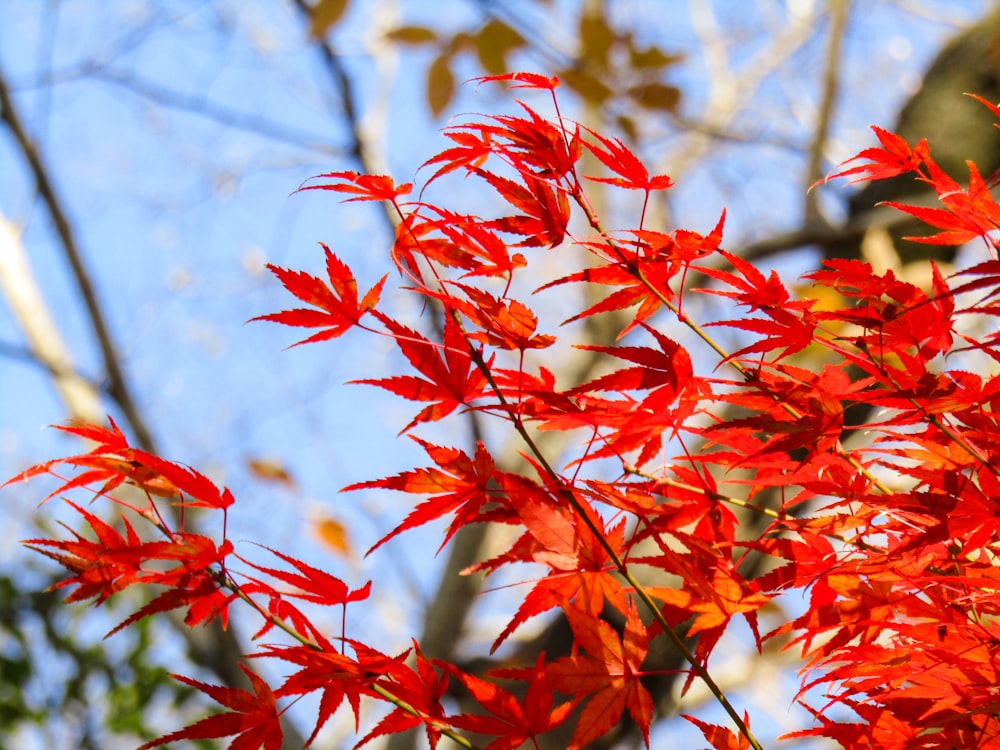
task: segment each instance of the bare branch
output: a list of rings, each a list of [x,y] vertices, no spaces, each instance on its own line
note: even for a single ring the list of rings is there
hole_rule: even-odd
[[[0,217],[0,283],[38,360],[55,374],[55,384],[71,418],[98,423],[105,419],[100,393],[94,385],[76,375],[68,352],[30,272],[23,248],[14,227]],[[63,252],[85,304],[101,353],[108,379],[107,393],[122,411],[139,445],[148,452],[157,452],[155,441],[133,399],[101,308],[66,213],[38,150],[23,127],[13,104],[4,76],[0,70],[0,120],[6,123],[26,161],[55,226]],[[193,629],[183,622],[183,615],[173,611],[168,619],[186,642],[189,655],[193,662],[213,672],[229,686],[244,686],[246,679],[239,666],[243,649],[233,631],[223,630],[218,622],[207,628]],[[301,748],[305,739],[286,721],[284,725],[284,750]]]
[[[829,0],[831,19],[821,97],[816,126],[812,143],[809,149],[809,156],[805,178],[805,191],[804,218],[807,223],[820,218],[817,192],[807,189],[822,178],[824,172],[823,157],[828,139],[835,104],[838,96],[843,39],[850,8],[850,0]]]
[[[147,451],[156,452],[156,446],[151,432],[140,415],[133,398],[95,290],[59,195],[37,148],[22,124],[11,96],[2,70],[0,70],[0,118],[8,127],[33,176],[37,189],[53,222],[62,250],[87,311],[101,354],[108,381],[108,393],[122,411],[131,426],[138,444]]]

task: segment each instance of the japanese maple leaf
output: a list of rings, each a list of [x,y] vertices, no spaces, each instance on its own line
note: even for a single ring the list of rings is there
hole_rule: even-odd
[[[967,191],[931,162],[929,168],[931,180],[945,208],[922,207],[889,201],[884,203],[911,215],[928,224],[944,231],[928,236],[909,236],[904,239],[916,242],[946,245],[961,245],[979,237],[983,237],[1000,227],[1000,206],[993,198],[991,191],[974,163],[969,162],[970,180]]]
[[[531,309],[516,299],[500,299],[474,287],[452,282],[467,295],[467,300],[449,296],[443,297],[480,329],[468,333],[469,338],[501,349],[521,351],[546,348],[555,342],[554,336],[536,333],[537,317]]]
[[[558,181],[570,172],[583,153],[583,145],[578,125],[570,132],[563,123],[554,123],[540,116],[522,102],[517,102],[526,113],[526,117],[498,116],[493,119],[498,125],[493,138],[495,152],[508,162],[524,177],[538,177],[550,182]]]
[[[301,666],[300,670],[288,677],[275,693],[277,697],[306,694],[321,690],[317,724],[307,744],[311,743],[330,716],[347,700],[355,717],[355,731],[359,725],[360,700],[362,696],[377,696],[371,687],[375,682],[403,668],[409,650],[392,658],[356,641],[343,639],[355,652],[355,658],[338,652],[330,642],[321,638],[316,646],[297,645],[293,646],[265,645],[262,653],[253,654],[258,657],[275,658]]]
[[[408,238],[400,231],[395,251],[412,266],[412,257],[414,253],[447,266],[460,268],[466,271],[463,276],[468,277],[481,276],[510,278],[514,269],[526,266],[526,259],[519,253],[511,253],[508,244],[495,232],[485,227],[479,217],[459,214],[429,205],[428,210],[433,210],[437,218],[410,223],[413,230]],[[441,237],[426,236],[431,231],[440,232]]]
[[[228,540],[217,546],[210,538],[196,534],[174,533],[168,541],[142,542],[127,519],[123,518],[126,536],[96,516],[69,502],[83,516],[97,536],[97,541],[89,541],[74,531],[75,541],[60,541],[41,539],[27,540],[26,544],[54,559],[76,575],[58,582],[53,588],[77,585],[66,601],[77,601],[95,597],[98,605],[115,593],[135,583],[163,585],[167,589],[110,631],[108,636],[151,614],[184,606],[190,607],[185,620],[190,626],[219,616],[225,626],[229,604],[235,595],[222,589],[217,574],[224,560],[234,549]],[[178,563],[174,567],[146,566],[151,561]]]
[[[614,568],[606,550],[576,512],[566,507],[557,506],[552,502],[540,502],[534,497],[529,499],[518,498],[516,504],[517,515],[528,531],[515,544],[509,553],[469,570],[495,568],[498,561],[517,560],[540,563],[550,568],[549,574],[537,581],[520,606],[514,616],[494,642],[491,651],[495,651],[504,640],[529,618],[558,606],[564,601],[575,600],[577,606],[595,616],[600,613],[606,601],[621,611],[625,610],[625,597],[622,585],[614,574]],[[620,553],[624,540],[624,520],[607,531],[597,513],[591,513],[591,518],[609,544]]]
[[[471,79],[479,83],[494,82],[510,82],[512,88],[542,89],[552,91],[560,85],[560,80],[557,76],[547,77],[540,74],[525,72],[514,72],[503,74],[479,77]]]
[[[587,345],[575,345],[580,349],[599,352],[636,363],[635,367],[624,368],[599,377],[569,391],[570,395],[609,390],[622,391],[663,389],[668,401],[680,394],[694,375],[690,356],[684,347],[650,327],[642,325],[656,339],[659,349],[649,347],[623,346],[614,347]]]
[[[169,463],[150,454],[130,446],[126,437],[111,418],[108,427],[79,422],[57,427],[57,429],[95,444],[89,452],[52,460],[30,467],[0,486],[5,486],[16,480],[27,480],[41,474],[50,474],[62,480],[62,484],[50,493],[45,499],[70,490],[102,483],[97,495],[106,495],[123,484],[128,484],[139,488],[150,496],[177,497],[182,491],[151,464],[162,468]],[[183,482],[199,484],[204,477],[182,470],[180,466],[170,465],[167,469]],[[61,465],[83,470],[74,477],[66,479],[56,474],[53,468]],[[112,496],[112,500],[141,513],[146,509],[133,506],[120,498]]]
[[[731,354],[730,359],[754,353],[767,353],[783,348],[778,357],[782,358],[802,350],[812,342],[818,319],[811,312],[816,300],[793,300],[777,273],[773,271],[766,277],[752,264],[737,256],[721,251],[722,255],[732,264],[736,273],[715,269],[703,269],[707,273],[733,289],[709,290],[714,294],[730,298],[753,311],[764,311],[765,318],[742,318],[711,323],[707,325],[723,325],[762,334],[761,338]]]
[[[839,177],[853,176],[849,184],[871,180],[885,179],[909,172],[917,171],[929,156],[929,150],[926,139],[919,142],[916,147],[911,147],[902,137],[876,126],[871,126],[872,131],[876,134],[881,144],[881,148],[875,147],[865,149],[839,166],[866,159],[867,163],[839,171],[815,183],[813,187]]]
[[[220,487],[193,468],[169,461],[130,445],[113,420],[109,420],[110,428],[81,423],[57,427],[61,430],[98,444],[87,453],[52,460],[29,468],[7,483],[20,479],[27,479],[43,473],[55,474],[52,468],[61,464],[85,470],[64,482],[46,498],[76,488],[103,483],[97,493],[102,496],[123,484],[135,486],[147,494],[151,502],[152,496],[179,498],[177,504],[187,507],[198,507],[225,510],[235,502],[234,497],[228,488]],[[150,503],[144,508],[135,506],[122,498],[111,496],[112,500],[141,514],[155,512]]]
[[[597,265],[552,281],[535,290],[540,291],[562,284],[574,282],[584,282],[619,287],[605,297],[581,312],[565,320],[565,324],[601,313],[623,310],[638,304],[639,308],[633,319],[618,335],[619,339],[640,323],[650,317],[661,308],[662,302],[632,270],[617,262]],[[669,280],[681,270],[677,264],[663,263],[640,264],[644,278],[662,291],[668,301],[674,296],[669,287]]]
[[[544,660],[544,654],[539,654],[533,670],[527,670],[528,687],[524,699],[520,700],[501,687],[452,667],[452,671],[489,715],[464,714],[450,718],[453,727],[495,737],[483,750],[515,750],[528,741],[556,727],[565,720],[575,705],[575,701],[564,702],[554,708],[553,688],[549,681]]]
[[[631,601],[625,610],[626,622],[623,635],[619,636],[609,623],[594,615],[566,603],[562,606],[574,636],[574,654],[551,663],[548,668],[553,687],[558,691],[589,698],[580,716],[570,748],[581,748],[608,732],[617,722],[626,708],[642,732],[648,746],[653,703],[651,696],[640,680],[641,666],[648,652],[649,636]]]
[[[750,750],[751,746],[749,740],[743,735],[738,735],[728,728],[707,723],[687,714],[682,714],[683,718],[696,725],[702,732],[714,750]],[[749,715],[744,714],[744,724],[749,727]]]
[[[95,515],[67,500],[69,505],[82,515],[96,535],[97,541],[88,540],[73,530],[74,540],[28,539],[23,543],[53,559],[75,575],[55,583],[51,588],[60,588],[73,585],[78,587],[67,596],[67,601],[80,601],[96,598],[95,604],[100,604],[113,594],[136,582],[141,574],[142,557],[130,553],[142,543],[126,517],[121,517],[127,534],[123,537],[118,530]],[[112,554],[126,552],[131,554]]]
[[[336,338],[360,322],[364,315],[375,308],[387,275],[382,277],[359,301],[356,281],[349,267],[344,263],[324,244],[320,243],[326,255],[326,267],[329,284],[320,278],[304,272],[291,270],[268,264],[268,268],[291,293],[301,300],[320,309],[297,308],[252,318],[251,321],[264,320],[290,326],[323,329],[311,336],[298,342],[293,346]]]
[[[439,550],[444,547],[458,529],[476,520],[485,504],[503,500],[494,461],[482,442],[477,442],[475,456],[471,458],[460,449],[438,446],[411,435],[411,439],[420,444],[437,466],[406,471],[391,477],[358,483],[344,487],[342,491],[379,488],[434,496],[417,505],[403,521],[374,545],[367,554],[402,532],[424,524],[451,512],[455,513]]]
[[[164,612],[183,607],[189,607],[183,622],[191,627],[203,623],[207,624],[218,617],[224,629],[228,624],[228,607],[238,594],[226,590],[220,585],[217,575],[211,572],[200,571],[185,574],[179,577],[173,585],[111,630],[109,636],[140,620],[159,612]]]
[[[673,185],[672,179],[665,175],[649,176],[647,169],[640,159],[617,139],[606,138],[587,128],[588,133],[596,139],[600,145],[585,141],[586,148],[608,168],[620,176],[607,178],[587,176],[590,180],[614,185],[628,189],[642,190],[648,193],[655,190],[665,190]]]
[[[702,574],[692,581],[685,581],[683,589],[674,589],[663,587],[653,587],[654,595],[669,605],[681,608],[697,616],[687,633],[692,636],[700,632],[714,630],[721,635],[721,631],[735,614],[743,614],[756,632],[754,613],[771,600],[766,594],[752,593],[736,571],[727,565],[715,565],[713,574]]]
[[[376,737],[400,733],[423,724],[432,750],[436,748],[441,735],[441,728],[451,724],[441,703],[447,691],[449,680],[447,671],[438,672],[431,661],[424,656],[418,645],[414,642],[417,670],[403,664],[391,674],[391,681],[386,685],[395,697],[403,701],[417,713],[397,707],[381,720],[371,731],[356,744],[355,748],[363,746]]]
[[[556,189],[546,181],[528,174],[522,174],[523,185],[485,170],[477,168],[472,171],[491,185],[507,202],[525,213],[518,215],[508,216],[486,222],[486,226],[503,232],[525,236],[519,245],[530,247],[546,246],[555,248],[563,241],[570,216],[569,202],[564,192]]]
[[[257,569],[267,573],[277,579],[296,587],[299,591],[290,595],[323,606],[341,606],[351,602],[362,601],[370,595],[371,581],[359,589],[351,591],[342,580],[324,571],[320,570],[290,556],[265,546],[270,552],[295,567],[298,573],[260,566],[248,561],[244,561]]]
[[[376,313],[381,321],[386,325],[401,351],[411,364],[423,377],[405,375],[374,379],[360,379],[349,382],[379,386],[412,401],[433,402],[417,414],[412,421],[401,430],[401,435],[420,423],[440,420],[462,405],[467,405],[481,396],[488,385],[486,378],[474,363],[470,346],[457,323],[449,316],[445,317],[442,345],[434,344],[418,333],[381,314]]]
[[[241,663],[240,668],[251,681],[253,692],[241,689],[210,685],[176,674],[172,677],[207,694],[221,704],[234,710],[205,718],[178,731],[142,745],[138,750],[146,750],[176,741],[207,739],[238,735],[229,745],[230,750],[280,750],[283,737],[275,701],[275,694],[261,678]]]
[[[312,190],[324,190],[345,193],[356,197],[346,198],[344,202],[365,201],[385,201],[393,203],[401,196],[409,194],[412,188],[412,183],[405,183],[397,186],[389,176],[361,174],[353,171],[342,171],[321,174],[309,179],[332,179],[336,182],[317,185],[308,185],[300,187],[297,192]]]
[[[442,164],[426,183],[428,184],[453,171],[463,168],[469,171],[482,166],[493,152],[492,141],[492,129],[477,126],[474,124],[469,126],[459,125],[446,129],[444,135],[458,145],[451,148],[443,150],[422,164],[421,168],[437,164]]]
[[[296,568],[295,572],[261,566],[241,558],[244,562],[282,582],[292,585],[297,590],[280,592],[269,584],[252,578],[252,583],[240,586],[244,593],[263,593],[269,597],[269,612],[289,622],[302,634],[315,634],[315,629],[309,619],[300,611],[288,602],[288,598],[298,599],[322,606],[342,606],[368,598],[371,590],[371,581],[359,589],[353,591],[339,578],[271,548],[264,548]],[[255,640],[271,629],[275,623],[269,620],[254,636]]]

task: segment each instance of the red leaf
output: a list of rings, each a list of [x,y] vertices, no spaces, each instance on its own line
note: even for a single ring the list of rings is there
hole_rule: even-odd
[[[449,316],[445,317],[443,345],[434,344],[416,332],[383,315],[376,313],[380,320],[388,327],[398,346],[414,368],[426,377],[406,376],[355,380],[351,382],[378,386],[413,401],[428,401],[433,403],[422,410],[400,433],[405,433],[419,423],[440,420],[462,405],[468,405],[481,396],[488,386],[486,378],[473,361],[470,346],[457,323]]]
[[[714,750],[748,750],[751,746],[748,739],[744,736],[735,734],[731,729],[707,723],[687,714],[682,714],[682,717],[699,727]],[[749,727],[749,716],[745,714],[744,723]]]
[[[523,173],[524,185],[475,167],[473,173],[485,180],[507,201],[516,208],[524,211],[524,215],[510,216],[485,222],[486,226],[502,232],[521,235],[527,237],[518,245],[531,247],[540,246],[556,247],[563,241],[570,216],[569,203],[565,193],[553,187],[546,181]]]
[[[544,663],[544,655],[540,653],[533,670],[523,670],[529,685],[523,701],[519,701],[514,695],[496,685],[452,667],[450,671],[458,677],[478,703],[490,713],[486,716],[465,713],[451,718],[451,723],[458,728],[495,737],[484,750],[516,750],[529,740],[551,730],[563,722],[575,705],[573,701],[561,703],[553,709],[553,694]]]
[[[283,737],[274,695],[269,686],[258,676],[241,663],[240,668],[250,678],[254,693],[241,689],[210,685],[176,674],[172,677],[205,693],[218,702],[234,710],[205,718],[183,729],[142,745],[138,750],[146,750],[176,741],[218,738],[233,735],[238,735],[229,746],[230,750],[280,750]]]
[[[439,551],[461,527],[475,521],[487,503],[503,501],[502,489],[495,483],[503,480],[495,467],[493,459],[481,442],[477,442],[475,457],[471,458],[459,449],[436,446],[411,435],[413,440],[420,444],[439,468],[429,467],[403,472],[392,477],[353,484],[343,488],[343,491],[380,488],[416,494],[435,495],[415,507],[400,524],[376,543],[366,554],[370,553],[392,538],[406,530],[425,524],[448,513],[455,512]]]
[[[299,299],[321,309],[317,310],[298,308],[256,317],[250,321],[265,320],[298,327],[324,328],[319,332],[297,343],[293,346],[339,337],[352,327],[359,324],[362,317],[374,308],[378,301],[387,276],[383,276],[359,303],[357,293],[357,285],[349,267],[333,254],[325,244],[321,243],[326,256],[326,265],[329,285],[321,279],[304,272],[285,269],[269,264],[267,266],[288,290]]]
[[[585,652],[562,658],[548,666],[553,685],[559,691],[580,696],[589,696],[573,736],[572,747],[580,748],[608,732],[617,722],[626,707],[648,744],[653,704],[650,694],[640,681],[641,666],[647,654],[649,637],[630,600],[627,607],[624,641],[605,620],[566,604],[563,608],[574,635],[574,644]]]
[[[261,566],[244,560],[247,564],[279,580],[297,587],[298,591],[286,595],[323,606],[345,606],[349,603],[367,599],[371,590],[371,581],[358,590],[351,591],[342,580],[326,572],[311,566],[290,556],[268,547],[263,547],[297,569],[297,573]]]
[[[665,175],[658,175],[650,177],[644,164],[618,139],[606,138],[587,128],[588,133],[599,141],[600,146],[587,142],[583,143],[605,166],[620,176],[615,178],[605,178],[588,176],[588,179],[598,182],[611,184],[628,189],[642,190],[648,193],[655,190],[664,190],[673,186],[671,179]]]
[[[588,382],[569,391],[572,396],[602,390],[628,391],[661,389],[666,395],[666,401],[672,400],[681,394],[693,376],[692,362],[686,349],[676,342],[647,326],[642,326],[654,336],[661,350],[645,347],[610,347],[586,345],[576,345],[581,349],[600,352],[622,359],[634,362],[639,366],[621,369]]]
[[[427,660],[414,641],[417,670],[404,665],[393,671],[389,688],[394,695],[416,711],[416,715],[397,706],[354,746],[359,747],[380,736],[399,733],[423,724],[432,750],[436,748],[442,733],[440,729],[450,723],[441,701],[448,689],[448,671],[438,673],[431,661]]]
[[[839,177],[857,175],[848,184],[871,180],[885,179],[909,172],[917,171],[929,156],[929,150],[926,140],[920,141],[915,148],[911,148],[905,140],[897,135],[873,125],[872,128],[883,147],[866,149],[844,162],[840,166],[859,160],[867,159],[869,163],[839,171],[815,183],[813,187]]]
[[[517,72],[507,74],[478,77],[471,80],[483,83],[497,81],[504,81],[513,83],[511,88],[527,88],[542,89],[552,91],[561,84],[557,77],[546,77],[539,74],[523,72]]]
[[[278,659],[298,665],[302,668],[290,676],[274,694],[279,697],[306,694],[321,690],[319,714],[310,742],[314,739],[324,724],[347,698],[355,718],[355,730],[359,725],[360,698],[364,696],[379,697],[372,687],[374,683],[404,668],[408,651],[391,658],[361,643],[344,639],[355,650],[356,658],[337,652],[328,641],[319,639],[318,648],[304,645],[288,646],[264,645],[264,652],[253,656]]]
[[[573,510],[557,505],[553,498],[534,493],[512,498],[519,518],[527,529],[527,534],[521,537],[508,552],[492,560],[472,567],[470,571],[481,569],[493,570],[501,563],[518,561],[539,563],[549,568],[549,574],[538,580],[492,646],[492,652],[523,623],[532,617],[572,600],[581,609],[597,616],[606,602],[624,612],[626,604],[623,586],[615,576],[615,569],[603,545]],[[606,541],[621,555],[624,542],[624,520],[607,531],[599,516],[593,513],[592,519]]]
[[[468,301],[449,295],[441,295],[442,300],[454,307],[481,330],[468,333],[469,338],[501,349],[522,351],[547,348],[555,342],[555,336],[535,333],[538,320],[532,309],[515,299],[500,299],[474,287],[454,282],[468,297]]]
[[[29,539],[23,543],[32,547],[37,551],[50,557],[75,574],[53,585],[52,589],[75,585],[76,589],[69,594],[66,601],[81,601],[96,597],[96,604],[101,604],[111,595],[135,583],[141,574],[142,557],[133,553],[134,549],[141,545],[141,541],[126,518],[122,517],[127,537],[123,537],[115,528],[79,506],[67,501],[69,505],[78,511],[85,519],[97,536],[97,541],[91,541],[72,531],[76,541],[60,541],[45,539]],[[50,547],[62,552],[56,552],[38,547]]]
[[[412,183],[407,183],[396,186],[391,178],[386,176],[361,174],[351,171],[344,171],[320,174],[310,179],[328,178],[338,180],[338,182],[320,185],[312,185],[300,187],[297,192],[309,190],[328,190],[356,195],[344,202],[365,201],[387,201],[393,203],[401,196],[409,194],[412,188]]]

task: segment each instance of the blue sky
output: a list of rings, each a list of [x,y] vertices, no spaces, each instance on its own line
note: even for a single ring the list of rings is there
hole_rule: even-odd
[[[194,465],[232,486],[239,499],[231,524],[233,538],[255,540],[317,562],[358,586],[371,576],[404,593],[353,612],[358,631],[380,631],[386,651],[399,649],[419,630],[419,606],[434,589],[437,564],[419,553],[438,543],[437,530],[402,538],[369,561],[358,556],[406,512],[401,497],[371,494],[339,495],[339,487],[425,463],[421,450],[394,435],[414,410],[374,388],[341,385],[349,379],[387,374],[400,363],[388,348],[352,333],[331,345],[284,350],[298,332],[247,319],[289,306],[290,299],[262,268],[264,261],[319,272],[325,241],[350,263],[364,289],[387,271],[386,228],[375,206],[337,203],[328,193],[291,194],[302,181],[320,172],[350,168],[341,106],[300,22],[286,3],[167,3],[6,0],[0,10],[0,68],[16,95],[17,105],[56,180],[142,409],[166,456]],[[777,66],[728,125],[757,143],[725,143],[685,171],[670,206],[678,225],[707,231],[728,205],[728,236],[734,245],[796,224],[800,217],[803,157],[822,49],[819,36]],[[475,27],[481,11],[476,2],[401,2],[352,5],[351,15],[331,36],[351,77],[364,124],[373,124],[372,155],[402,182],[444,143],[424,101],[424,77],[430,56],[425,50],[391,51],[375,43],[381,26],[403,23]],[[844,102],[835,119],[833,158],[847,157],[868,143],[865,128],[871,122],[888,123],[921,69],[954,23],[977,16],[983,2],[913,2],[914,14],[879,1],[854,14],[845,49]],[[100,374],[100,358],[44,209],[9,136],[0,133],[0,213],[19,227],[36,276],[80,371]],[[66,417],[45,373],[16,355],[0,359],[0,475],[9,476],[28,464],[75,448],[46,426]],[[670,81],[683,88],[685,114],[697,120],[710,96],[708,64],[683,2],[672,16],[656,1],[613,4],[616,22],[634,28],[640,38],[687,54]],[[808,13],[810,2],[762,3],[751,18],[745,2],[714,2],[735,71],[748,76],[797,12]],[[0,565],[15,571],[25,560],[15,541],[30,533],[39,491],[33,486],[6,490]],[[559,28],[576,15],[577,3],[566,1],[541,11],[531,2],[500,4],[510,15],[531,14],[536,31],[561,49],[572,50],[573,34]],[[345,560],[331,555],[309,533],[317,517],[331,516],[349,527],[355,555]],[[464,85],[448,113],[491,112],[511,106],[499,89]],[[642,152],[655,164],[687,144],[668,123],[652,120]],[[246,466],[252,457],[277,461],[297,480],[293,488],[256,481]],[[25,345],[7,308],[0,301],[0,345],[15,352]],[[466,439],[464,427],[423,431],[431,440]],[[481,73],[469,59],[459,66],[459,78]],[[412,302],[390,294],[414,317],[420,312]],[[836,192],[823,199],[835,215]],[[524,67],[537,67],[540,60],[525,55]],[[216,118],[193,111],[208,106]]]

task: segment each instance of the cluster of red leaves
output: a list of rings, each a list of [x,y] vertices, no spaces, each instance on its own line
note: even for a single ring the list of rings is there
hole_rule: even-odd
[[[934,267],[928,290],[856,261],[833,261],[807,278],[845,302],[839,310],[793,294],[782,279],[720,249],[724,216],[709,233],[605,228],[586,197],[585,178],[643,195],[672,187],[668,176],[652,175],[622,143],[569,123],[559,114],[554,79],[520,74],[490,78],[552,93],[556,116],[550,121],[519,101],[523,113],[458,125],[445,132],[453,144],[430,160],[430,185],[455,172],[499,196],[512,212],[489,219],[406,198],[411,188],[383,177],[334,172],[310,187],[391,204],[401,219],[389,257],[439,322],[440,337],[423,335],[377,308],[385,276],[360,299],[350,268],[326,246],[326,279],[273,266],[280,283],[311,308],[277,312],[262,319],[320,330],[305,341],[328,340],[354,330],[391,338],[413,371],[362,381],[423,405],[404,430],[423,447],[433,465],[345,488],[392,490],[423,498],[376,546],[431,520],[450,517],[442,547],[461,526],[498,522],[520,530],[509,548],[468,572],[528,564],[538,572],[494,648],[531,618],[553,610],[565,616],[575,637],[571,654],[478,677],[414,651],[389,657],[363,642],[319,632],[302,605],[345,606],[370,594],[277,551],[289,570],[248,563],[253,574],[232,571],[233,544],[178,530],[157,508],[156,499],[227,513],[233,497],[196,471],[131,448],[116,427],[73,426],[66,430],[98,444],[91,452],[34,466],[24,479],[66,466],[80,470],[53,494],[90,487],[153,522],[160,538],[144,542],[126,517],[123,532],[78,507],[96,539],[29,541],[71,571],[72,599],[104,599],[134,583],[167,589],[126,621],[183,606],[191,625],[225,615],[236,599],[258,611],[264,632],[284,631],[293,641],[265,645],[249,656],[282,660],[298,669],[273,690],[252,672],[253,692],[183,680],[232,709],[151,743],[237,734],[231,748],[277,747],[281,738],[277,699],[319,693],[316,734],[346,699],[357,720],[362,697],[395,705],[358,743],[422,725],[432,746],[468,731],[488,738],[487,750],[514,749],[561,724],[579,707],[570,747],[582,748],[628,714],[648,740],[655,706],[641,678],[651,641],[667,637],[688,659],[688,681],[705,680],[734,722],[730,729],[689,717],[715,749],[761,747],[741,715],[712,680],[708,659],[735,616],[746,620],[757,641],[785,637],[806,659],[802,702],[822,689],[815,725],[790,736],[824,735],[851,749],[1000,747],[1000,564],[1000,377],[948,368],[963,356],[1000,361],[1000,334],[974,338],[961,327],[966,319],[991,319],[999,313],[1000,261],[994,257],[947,278]],[[587,382],[559,385],[546,363],[557,337],[537,331],[540,315],[510,292],[532,263],[521,250],[571,246],[590,256],[585,269],[545,283],[537,291],[578,283],[603,285],[607,295],[570,319],[627,310],[628,345],[580,347],[625,364]],[[941,208],[897,206],[941,231],[922,241],[954,245],[980,237],[995,256],[1000,209],[974,166],[966,188],[940,170],[928,149],[876,128],[880,144],[859,154],[861,164],[837,174],[863,180],[911,174],[939,194]],[[468,410],[502,421],[522,440],[531,475],[501,471],[483,442],[472,453],[422,440],[412,430]],[[680,307],[684,276],[692,267],[714,280],[709,293],[741,309],[717,322],[753,338],[736,352],[726,353]],[[535,430],[578,431],[584,440],[566,470],[556,469],[534,440]],[[696,372],[688,348],[664,331],[685,326],[734,374],[728,379]],[[808,603],[770,633],[759,633],[759,610],[794,590],[809,592]],[[481,709],[452,714],[442,699],[456,680]],[[875,415],[857,428],[875,437],[849,449],[848,410]],[[588,150],[612,175],[583,177],[577,167]],[[522,700],[486,677],[527,682]],[[737,522],[736,506],[759,517],[756,526]],[[621,615],[620,630],[601,617],[609,606]],[[571,237],[570,220],[575,213],[588,236]],[[129,501],[122,485],[132,485],[144,502]]]

